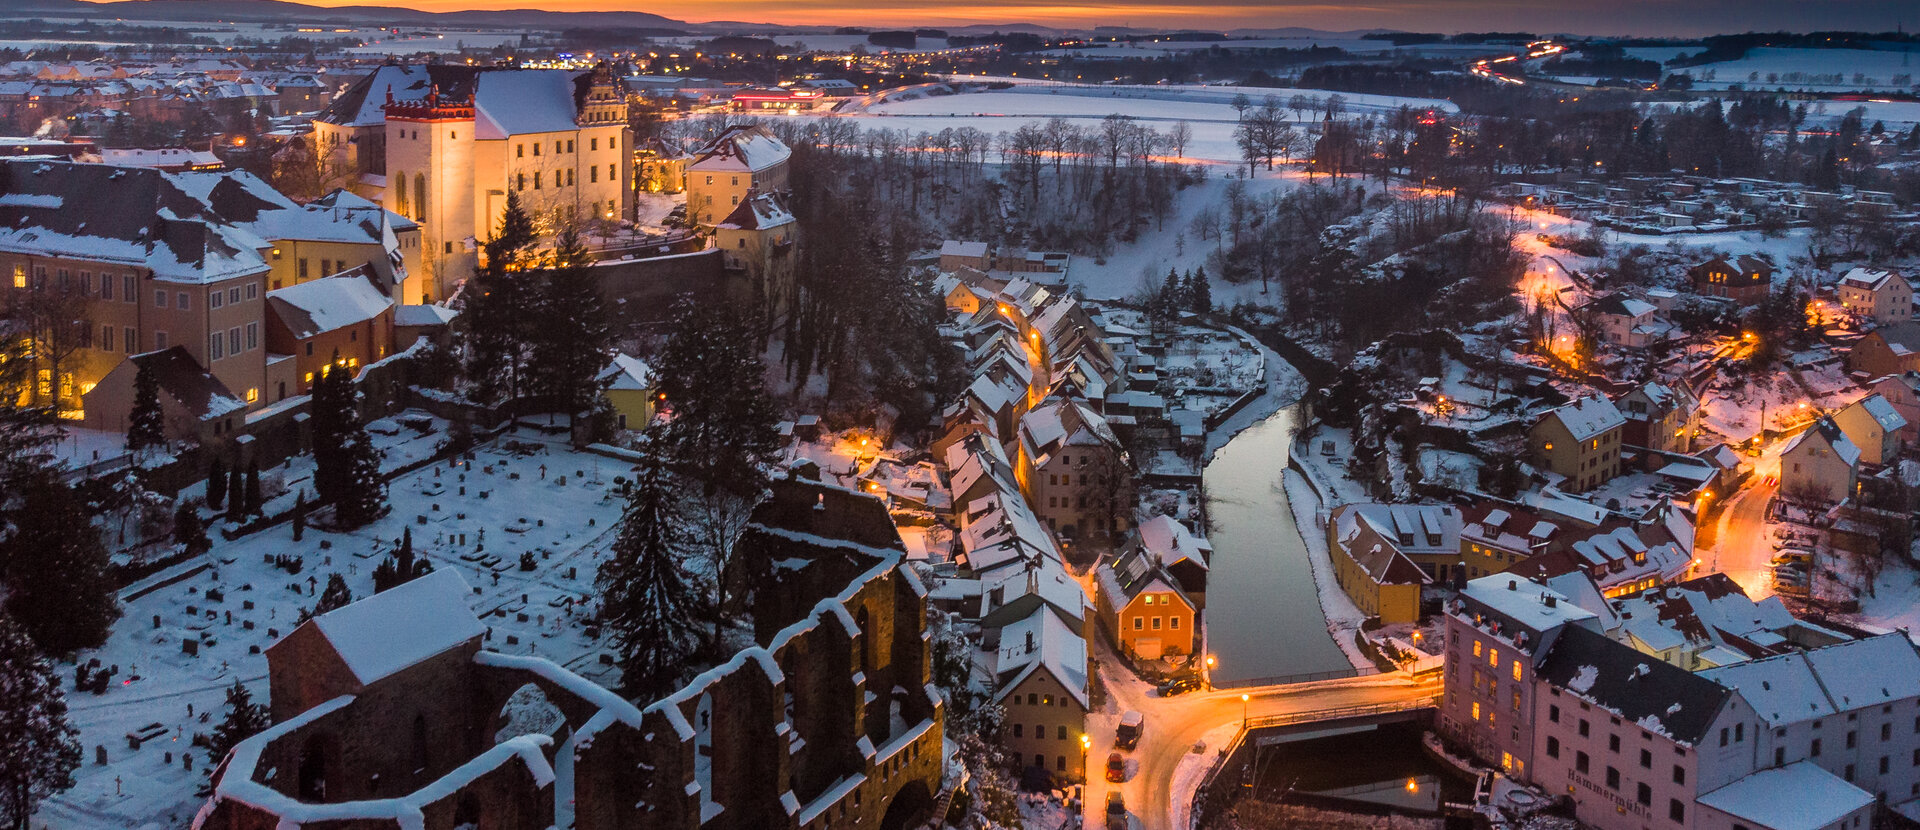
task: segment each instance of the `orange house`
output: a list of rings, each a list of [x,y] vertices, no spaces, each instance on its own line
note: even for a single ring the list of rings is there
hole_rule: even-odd
[[[361,268],[267,292],[268,320],[267,347],[275,355],[292,355],[296,362],[294,394],[307,394],[317,378],[317,373],[330,361],[337,360],[339,366],[357,373],[359,368],[388,356],[393,351],[395,303],[366,278]]]
[[[1122,652],[1141,659],[1154,660],[1167,655],[1193,654],[1199,645],[1196,604],[1180,586],[1179,582],[1142,549],[1135,549],[1098,570],[1098,602],[1103,625],[1112,633],[1116,645]]]

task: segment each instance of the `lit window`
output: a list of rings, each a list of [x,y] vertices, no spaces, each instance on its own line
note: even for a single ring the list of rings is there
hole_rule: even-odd
[[[1481,717],[1480,706],[1480,702],[1473,702],[1471,706],[1471,715],[1474,720],[1479,720]]]
[[[248,403],[253,403],[259,400],[259,388],[249,388],[246,395],[246,399]]]

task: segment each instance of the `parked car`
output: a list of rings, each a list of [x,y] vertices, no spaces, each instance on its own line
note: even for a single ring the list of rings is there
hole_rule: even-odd
[[[1125,778],[1125,758],[1120,752],[1114,752],[1109,755],[1106,766],[1106,779],[1111,782],[1123,782]]]
[[[1781,548],[1773,558],[1774,563],[1793,561],[1808,563],[1812,561],[1813,553],[1810,549],[1803,547],[1786,546]]]
[[[1124,712],[1116,731],[1115,745],[1121,749],[1131,750],[1136,747],[1140,739],[1144,725],[1144,715],[1137,711],[1131,711]]]
[[[1117,790],[1110,790],[1107,797],[1106,812],[1107,821],[1110,827],[1124,827],[1127,819],[1127,811],[1121,793]]]
[[[1197,690],[1202,687],[1202,681],[1197,677],[1189,676],[1175,679],[1164,683],[1157,687],[1158,695],[1163,698],[1171,697]]]

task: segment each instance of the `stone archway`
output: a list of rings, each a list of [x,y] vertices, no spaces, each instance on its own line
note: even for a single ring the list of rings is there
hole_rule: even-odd
[[[925,822],[934,805],[934,800],[924,781],[916,779],[907,782],[895,792],[880,822],[880,830],[903,830],[918,826]]]

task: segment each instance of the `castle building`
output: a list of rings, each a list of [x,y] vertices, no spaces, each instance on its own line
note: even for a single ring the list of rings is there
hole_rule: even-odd
[[[626,98],[616,79],[603,68],[590,71],[388,65],[354,84],[315,119],[315,138],[333,166],[353,178],[355,191],[420,224],[428,284],[426,301],[442,300],[473,270],[481,243],[495,232],[510,192],[516,193],[539,229],[549,233],[564,226],[615,221],[629,214],[632,170]]]

